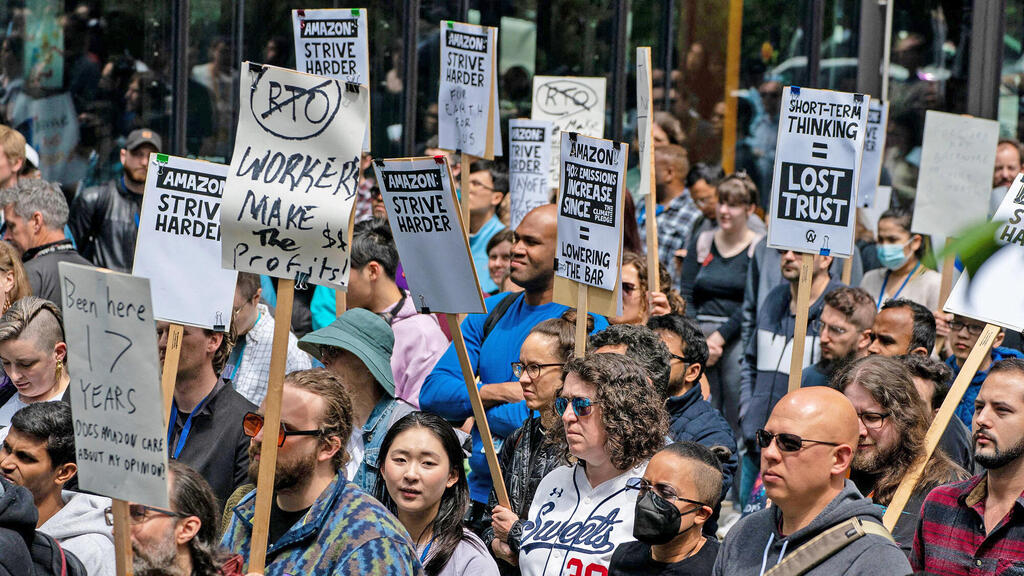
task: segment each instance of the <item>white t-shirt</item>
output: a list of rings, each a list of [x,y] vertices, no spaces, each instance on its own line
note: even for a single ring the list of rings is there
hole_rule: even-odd
[[[16,393],[2,406],[0,406],[0,444],[7,436],[13,415],[19,410],[29,405],[20,399],[20,394]],[[63,395],[59,395],[47,401],[60,401]]]
[[[637,491],[626,488],[626,482],[633,477],[642,477],[647,465],[647,461],[595,487],[591,487],[582,466],[576,465],[556,468],[543,478],[539,485],[530,508],[529,517],[524,519],[519,558],[519,565],[523,576],[554,576],[564,574],[584,576],[606,576],[613,552],[619,544],[634,540],[632,535]]]
[[[355,428],[349,438],[346,446],[346,450],[349,456],[349,460],[346,464],[346,477],[350,482],[354,479],[360,467],[365,455],[365,447],[363,439],[363,430],[361,426]]]

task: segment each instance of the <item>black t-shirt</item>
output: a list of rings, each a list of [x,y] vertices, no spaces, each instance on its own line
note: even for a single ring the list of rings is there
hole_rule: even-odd
[[[269,520],[268,537],[268,542],[274,544],[293,526],[307,513],[310,507],[305,508],[294,512],[281,509],[276,502],[276,498],[272,498],[272,506]]]
[[[613,554],[609,568],[608,576],[653,576],[657,575],[668,576],[706,576],[712,573],[720,545],[715,538],[706,538],[705,542],[695,555],[675,563],[665,563],[654,561],[651,555],[651,549],[649,545],[636,541],[629,542],[618,546]]]

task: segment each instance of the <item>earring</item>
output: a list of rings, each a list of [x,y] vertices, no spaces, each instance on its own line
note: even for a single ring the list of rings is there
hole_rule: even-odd
[[[62,360],[58,358],[56,362],[55,377],[55,381],[59,382],[61,378],[63,373],[64,367]]]
[[[10,292],[5,293],[5,300],[3,306],[3,312],[6,312],[12,304]]]

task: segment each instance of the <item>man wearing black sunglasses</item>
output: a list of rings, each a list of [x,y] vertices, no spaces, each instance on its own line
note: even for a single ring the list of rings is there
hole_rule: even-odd
[[[814,576],[857,575],[874,576],[903,576],[911,574],[909,562],[881,524],[882,511],[859,493],[853,483],[845,478],[852,461],[858,437],[858,416],[851,402],[838,391],[824,387],[799,388],[783,397],[776,405],[764,427],[755,433],[761,452],[761,469],[766,493],[773,506],[742,519],[731,529],[720,550],[713,574],[734,576],[759,575],[780,564],[785,564],[776,572]],[[820,542],[836,540],[839,545],[826,549]]]

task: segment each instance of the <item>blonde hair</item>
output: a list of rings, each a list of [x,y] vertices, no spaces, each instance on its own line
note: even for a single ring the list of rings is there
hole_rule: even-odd
[[[12,164],[25,159],[25,153],[26,141],[23,135],[19,132],[5,125],[0,124],[0,148]]]
[[[6,306],[23,298],[32,295],[31,286],[28,280],[27,275],[20,257],[15,249],[7,241],[0,241],[0,272],[12,272],[14,277],[14,284],[9,294],[9,298],[2,304]]]

